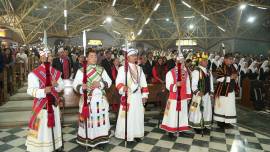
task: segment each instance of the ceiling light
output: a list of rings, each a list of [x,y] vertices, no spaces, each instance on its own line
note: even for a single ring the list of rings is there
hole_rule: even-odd
[[[67,10],[64,10],[64,17],[67,17]]]
[[[42,7],[45,9],[49,8],[45,5]]]
[[[140,32],[137,33],[137,35],[141,35],[142,31],[142,29],[138,31]]]
[[[150,18],[146,18],[148,19],[145,21],[145,25],[146,23],[147,25],[150,20]]]
[[[249,18],[248,16],[247,22],[249,23],[253,23],[254,22],[256,18],[254,16],[250,16]]]
[[[184,16],[184,18],[188,19],[196,17],[194,16]]]
[[[125,18],[123,19],[130,20],[134,20],[134,18]]]
[[[262,7],[256,7],[260,9],[266,10],[268,8]]]
[[[159,8],[160,4],[161,3],[157,3],[155,7],[154,6],[154,11],[155,11]]]
[[[187,3],[184,1],[182,1],[183,4],[188,7],[191,8],[191,6]]]
[[[67,30],[67,24],[64,24],[64,30]]]
[[[109,23],[111,23],[112,19],[109,15],[108,18],[107,16],[105,21]]]
[[[171,20],[168,18],[166,18],[166,21],[169,22]]]
[[[116,0],[113,0],[112,6],[114,7],[116,2]]]
[[[240,5],[239,8],[240,10],[244,10],[246,8],[247,4],[244,3]]]
[[[121,33],[117,31],[113,30],[113,32],[120,35]]]
[[[224,32],[227,31],[225,29],[219,26],[217,26],[218,28]]]
[[[190,24],[189,27],[189,29],[194,29],[194,25],[192,24]]]
[[[204,19],[209,20],[209,18],[203,15],[201,15]]]

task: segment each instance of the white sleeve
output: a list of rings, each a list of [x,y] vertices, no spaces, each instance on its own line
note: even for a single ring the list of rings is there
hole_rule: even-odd
[[[194,70],[191,75],[192,75],[192,90],[194,93],[198,91],[198,87],[199,77],[199,71],[198,70]]]
[[[102,75],[103,82],[104,80],[107,84],[108,89],[111,85],[112,83],[112,81],[105,70],[103,70]],[[102,90],[105,86],[106,85],[102,82],[100,82],[101,88]]]
[[[56,86],[55,89],[57,92],[62,92],[60,91],[64,90],[64,82],[60,76],[57,82],[58,84],[57,88]]]
[[[73,89],[77,92],[81,94],[83,94],[82,87],[81,88],[82,84],[83,76],[83,72],[80,70],[78,70],[74,79],[73,84]]]
[[[166,81],[165,79],[166,83],[166,86],[167,90],[171,91],[169,92],[173,91],[171,92],[176,92],[177,89],[175,84],[174,83],[173,77],[171,73],[171,71],[168,71],[166,75]]]
[[[123,95],[126,93],[123,91],[123,87],[125,84],[125,77],[124,66],[121,66],[118,71],[118,72],[115,82],[117,90],[118,88],[119,94]]]
[[[214,93],[214,89],[213,78],[212,72],[209,72],[210,76],[210,87],[211,87],[210,91],[213,93]]]
[[[38,98],[44,98],[46,97],[45,90],[46,89],[40,89],[39,83],[39,79],[38,78],[35,74],[31,72],[31,73],[28,74],[28,83],[27,94],[33,97]]]
[[[140,83],[141,89],[142,87],[144,91],[144,88],[147,88],[147,83],[145,75],[141,67],[139,67],[141,72],[141,76],[140,81],[141,85]],[[145,91],[147,92],[142,92],[142,97],[144,98],[148,98],[149,91]]]
[[[186,92],[187,94],[191,94],[191,92],[190,79],[189,74],[187,74],[186,83]]]

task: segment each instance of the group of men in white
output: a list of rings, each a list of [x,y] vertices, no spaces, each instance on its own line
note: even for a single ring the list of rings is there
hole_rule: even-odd
[[[162,124],[158,127],[168,132],[170,137],[178,136],[180,133],[184,136],[189,134],[192,127],[198,133],[209,130],[212,123],[212,114],[220,127],[230,127],[230,123],[236,123],[235,99],[234,87],[237,77],[232,68],[232,54],[225,55],[224,61],[218,69],[217,74],[218,87],[214,91],[213,82],[213,77],[211,71],[207,70],[208,60],[208,55],[202,52],[198,53],[194,60],[198,65],[192,73],[185,65],[185,59],[180,50],[176,59],[176,66],[166,73],[166,87],[169,92],[169,95],[165,109]],[[50,66],[51,80],[51,86],[45,86],[46,74],[44,63],[53,61],[50,52],[40,51],[40,57],[41,65],[28,74],[28,86],[27,93],[34,97],[33,114],[30,118],[28,135],[26,141],[27,151],[49,152],[50,151],[61,151],[63,146],[63,140],[61,126],[59,105],[61,101],[58,95],[64,88],[64,84],[59,72]],[[94,50],[90,50],[87,54],[87,66],[86,70],[87,82],[83,84],[84,74],[83,68],[77,71],[73,84],[74,90],[81,95],[79,106],[79,115],[77,141],[80,145],[91,148],[104,145],[109,142],[111,136],[109,116],[109,106],[106,96],[105,89],[110,87],[112,83],[110,78],[102,66],[97,65],[97,55]],[[115,84],[121,96],[120,106],[116,125],[115,138],[126,139],[130,142],[133,141],[139,142],[144,136],[144,105],[147,101],[149,92],[145,76],[141,67],[136,64],[138,60],[138,50],[134,49],[127,49],[127,56],[128,64],[119,68]],[[51,94],[54,99],[53,109],[55,126],[48,125],[47,100],[47,94]],[[87,94],[87,103],[89,110],[89,116],[86,120],[82,116],[84,100],[83,95],[86,90]],[[212,112],[213,105],[212,100],[215,100],[214,112]],[[127,102],[122,98],[127,94]],[[124,124],[127,120],[127,126]],[[127,128],[127,134],[124,133]]]

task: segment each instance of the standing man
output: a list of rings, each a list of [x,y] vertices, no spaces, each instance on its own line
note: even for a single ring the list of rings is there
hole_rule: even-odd
[[[235,98],[236,84],[238,75],[236,70],[232,64],[233,64],[233,54],[229,53],[225,55],[224,60],[224,61],[221,66],[217,68],[217,83],[218,81],[217,87],[215,91],[215,99],[214,116],[214,120],[217,121],[218,125],[222,128],[227,127],[232,127],[230,123],[236,123],[236,113]]]
[[[191,74],[192,76],[192,83],[193,99],[195,99],[195,100],[192,101],[189,116],[189,125],[197,132],[195,133],[200,133],[202,129],[206,130],[207,128],[205,127],[210,127],[210,126],[212,122],[212,109],[211,98],[213,98],[214,92],[213,81],[213,77],[211,72],[207,69],[208,63],[208,55],[203,52],[198,54],[195,62],[199,64]],[[199,101],[197,100],[196,100],[198,97]]]
[[[105,53],[105,58],[102,60],[101,65],[105,70],[109,76],[111,80],[112,78],[113,80],[112,71],[113,64],[112,57],[112,52],[109,50],[108,49]]]
[[[80,145],[92,147],[95,147],[101,144],[109,143],[109,131],[110,127],[109,116],[109,105],[107,99],[105,95],[105,89],[111,86],[112,82],[107,73],[103,68],[97,65],[97,53],[93,50],[89,50],[87,60],[88,63],[86,71],[87,79],[87,83],[83,85],[83,69],[78,70],[75,77],[73,84],[74,90],[82,95],[79,104],[79,114],[80,112],[79,121],[79,126],[78,130],[77,141]],[[81,114],[82,114],[83,102],[84,104],[83,98],[83,94],[84,90],[87,90],[87,94],[88,98],[87,101],[89,109],[90,115],[87,120],[87,129],[85,126],[85,121]],[[86,137],[86,128],[88,135]]]
[[[161,125],[160,128],[168,132],[169,132],[169,136],[172,138],[173,137],[173,133],[179,132],[183,135],[185,135],[184,131],[191,130],[188,126],[188,101],[191,97],[190,79],[186,67],[185,67],[183,54],[180,51],[176,60],[176,65],[181,62],[181,71],[178,71],[178,67],[176,66],[168,72],[167,71],[166,78],[166,87],[169,91],[169,96],[164,114],[163,120]],[[177,82],[177,78],[178,74],[181,74],[182,80]],[[178,91],[180,92],[180,95],[181,99],[177,105],[177,96],[179,96]],[[177,90],[180,86],[181,87],[181,91]],[[179,120],[178,117],[178,112],[179,114]]]
[[[148,97],[149,91],[148,91],[146,79],[143,71],[141,67],[135,64],[138,59],[137,55],[139,50],[134,49],[130,49],[127,51],[128,61],[127,84],[125,84],[126,77],[125,72],[125,67],[121,66],[118,71],[118,74],[116,80],[116,86],[119,91],[119,94],[122,95],[122,99],[124,97],[126,90],[128,93],[127,104],[122,100],[119,112],[116,128],[115,136],[118,138],[125,139],[125,129],[127,129],[127,141],[134,141],[134,138],[138,143],[144,135],[144,105]],[[127,128],[125,128],[125,115],[127,109]]]
[[[58,70],[62,73],[61,77],[64,79],[69,79],[71,72],[71,63],[68,57],[63,48],[59,48],[58,53],[58,57],[54,58],[52,64],[53,67]]]
[[[50,67],[51,79],[52,86],[45,87],[46,81],[46,71],[44,63],[47,59],[45,55],[45,51],[39,51],[40,59],[42,64],[32,71],[28,76],[28,85],[27,94],[31,95],[34,99],[33,112],[29,124],[29,129],[27,139],[26,141],[27,151],[34,152],[40,151],[45,152],[50,152],[54,150],[53,146],[55,143],[55,150],[59,149],[62,145],[61,125],[60,118],[60,113],[59,106],[60,99],[57,92],[61,92],[64,88],[64,84],[61,78],[61,73],[52,67]],[[52,135],[52,128],[48,127],[49,126],[48,121],[48,110],[47,112],[48,104],[48,100],[45,95],[48,94],[50,93],[53,101],[52,105],[54,118],[54,128],[53,126],[54,134],[54,142]],[[50,52],[48,52],[48,62],[52,62],[52,57]]]

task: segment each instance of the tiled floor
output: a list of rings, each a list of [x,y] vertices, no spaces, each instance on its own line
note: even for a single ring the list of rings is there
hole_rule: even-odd
[[[110,139],[110,143],[106,145],[104,150],[96,149],[91,150],[94,151],[108,151],[115,152],[142,151],[149,152],[147,151],[156,152],[179,152],[183,151],[196,152],[222,152],[226,151],[237,152],[265,152],[270,151],[270,137],[265,136],[242,127],[236,126],[232,129],[220,129],[214,124],[211,132],[207,134],[202,137],[201,135],[192,133],[190,137],[180,137],[171,139],[164,131],[160,130],[157,126],[157,119],[151,118],[145,118],[145,136],[142,141],[138,143],[134,142],[129,143],[126,149],[123,140],[120,140],[113,137]],[[11,129],[0,129],[0,152],[22,152],[26,149],[25,144],[25,139],[27,132],[27,128],[15,128]],[[63,129],[64,134],[65,146],[65,151],[74,152],[81,152],[85,151],[85,148],[78,145],[75,140],[76,138],[76,123],[68,126]]]

